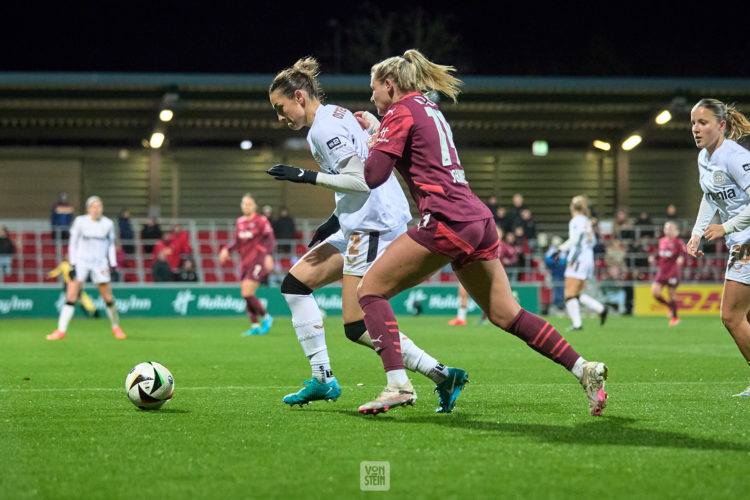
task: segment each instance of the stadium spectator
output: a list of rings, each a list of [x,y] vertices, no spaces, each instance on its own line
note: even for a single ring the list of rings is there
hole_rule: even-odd
[[[516,227],[521,227],[523,231],[523,236],[525,237],[531,251],[535,251],[537,247],[537,233],[536,224],[532,216],[531,209],[526,208],[521,211],[521,217],[520,224]]]
[[[194,261],[190,258],[182,260],[182,264],[175,275],[176,281],[183,282],[197,282],[198,278],[197,274],[195,270],[195,266]]]
[[[440,139],[453,133],[435,103],[425,98],[424,93],[435,89],[455,102],[462,82],[452,75],[454,67],[434,64],[416,50],[410,49],[401,56],[392,57],[375,64],[371,71],[372,101],[383,119],[377,139],[366,160],[365,177],[369,188],[375,188],[391,177],[394,168],[398,169],[422,213],[421,223],[399,237],[372,265],[360,284],[358,294],[368,332],[373,339],[382,339],[382,348],[379,352],[386,372],[387,385],[378,398],[361,406],[358,410],[363,413],[380,413],[391,407],[413,403],[416,395],[406,375],[400,349],[397,321],[388,300],[398,293],[415,285],[450,262],[459,280],[493,324],[523,339],[538,352],[570,370],[582,384],[587,394],[591,416],[600,415],[606,404],[605,383],[607,368],[603,363],[586,362],[547,321],[522,309],[515,299],[502,266],[497,258],[498,240],[491,211],[471,192],[453,144]],[[428,184],[430,189],[419,189]]]
[[[134,241],[135,235],[131,224],[130,213],[129,209],[123,208],[118,217],[119,238],[125,253],[129,258],[133,258],[134,250]]]
[[[71,280],[67,287],[65,304],[60,311],[57,330],[45,337],[49,340],[63,340],[66,336],[66,331],[75,311],[75,306],[84,282],[90,279],[98,286],[99,292],[106,305],[106,311],[111,323],[113,335],[118,339],[127,338],[119,325],[119,317],[114,301],[110,280],[110,270],[117,267],[115,252],[115,230],[113,221],[103,215],[103,205],[99,196],[90,196],[85,203],[87,214],[76,217],[71,228],[68,249],[71,267]]]
[[[627,259],[633,280],[640,280],[645,278],[649,267],[648,255],[651,251],[650,238],[646,235],[631,241],[627,249]]]
[[[641,236],[645,235],[650,238],[653,238],[655,233],[654,232],[653,223],[650,216],[647,211],[642,211],[639,215],[634,224],[634,226],[637,230],[636,232]]]
[[[154,260],[152,266],[152,276],[154,282],[169,282],[174,281],[174,274],[168,261],[169,256],[171,252],[168,247],[161,247],[158,251],[157,256]]]
[[[512,197],[512,204],[509,215],[511,222],[511,230],[518,226],[522,224],[522,218],[521,214],[523,210],[528,208],[525,204],[523,195],[520,193],[515,193]]]
[[[273,213],[273,209],[271,205],[266,204],[265,206],[264,204],[261,210],[261,213],[269,222],[273,224],[274,218]]]
[[[512,220],[505,207],[499,205],[496,210],[493,214],[495,225],[501,229],[504,233],[508,232],[512,230]]]
[[[176,272],[182,260],[186,258],[192,258],[193,251],[190,242],[190,236],[188,232],[183,230],[181,224],[175,224],[172,229],[171,234],[171,240],[170,245],[172,249],[172,252],[168,259],[172,268],[173,272]]]
[[[170,269],[173,269],[171,264],[174,262],[174,270],[179,264],[179,255],[177,255],[175,260],[174,251],[172,247],[172,238],[173,236],[171,232],[163,232],[160,240],[153,245],[152,255],[151,257],[154,262],[159,259],[163,251],[165,259],[170,267]]]
[[[613,307],[618,314],[627,314],[627,293],[622,270],[617,266],[609,266],[605,277],[600,284],[600,289],[602,293],[605,304],[610,307]]]
[[[141,237],[143,244],[143,250],[145,255],[151,255],[155,244],[162,239],[162,230],[158,222],[155,218],[147,218],[141,230]]]
[[[557,309],[561,311],[565,310],[564,291],[564,284],[567,252],[560,251],[559,248],[563,241],[559,235],[554,235],[551,239],[550,245],[545,254],[545,265],[550,274],[550,278],[552,283],[552,305]]]
[[[0,280],[2,280],[6,274],[11,274],[12,270],[12,261],[16,250],[15,246],[10,237],[8,229],[5,225],[0,228]]]
[[[496,214],[497,210],[500,206],[497,198],[495,195],[490,195],[485,203],[490,211],[493,215]]]
[[[677,219],[677,212],[676,205],[674,204],[669,204],[666,209],[665,219],[669,220],[673,220]]]
[[[53,239],[56,239],[59,234],[62,240],[68,240],[70,228],[73,220],[74,208],[69,202],[67,192],[61,192],[56,203],[53,206],[51,212],[51,226]]]
[[[721,320],[732,336],[746,362],[750,365],[750,324],[747,317],[750,312],[750,263],[746,260],[750,235],[750,197],[745,191],[750,183],[750,152],[737,142],[745,136],[750,135],[750,121],[734,107],[717,100],[703,98],[691,110],[692,133],[697,147],[701,149],[698,155],[699,183],[703,193],[697,217],[687,249],[692,257],[700,257],[704,254],[699,249],[701,238],[712,241],[723,237],[730,252],[727,266],[721,303]],[[750,397],[750,385],[736,396]],[[722,224],[710,224],[718,211]],[[731,191],[736,195],[729,197],[717,196]]]
[[[296,236],[296,228],[294,219],[291,216],[287,207],[283,206],[279,208],[279,216],[276,220],[272,221],[272,225],[275,237],[278,243],[277,248],[278,252],[282,254],[289,254],[292,252],[293,242]]]
[[[395,176],[391,175],[377,188],[370,190],[365,181],[363,170],[369,147],[378,138],[379,122],[371,113],[359,112],[354,115],[344,108],[321,103],[322,92],[317,77],[319,66],[315,58],[304,58],[278,74],[271,85],[269,97],[280,121],[295,131],[309,126],[307,138],[311,151],[318,160],[321,172],[307,171],[284,165],[276,165],[267,172],[280,180],[308,183],[335,191],[335,213],[317,229],[310,244],[312,248],[291,269],[282,283],[281,290],[292,312],[293,324],[304,353],[309,358],[313,377],[304,388],[283,398],[284,402],[291,405],[340,396],[340,388],[332,373],[320,311],[312,294],[313,290],[335,281],[342,280],[342,305],[345,335],[349,340],[374,350],[382,338],[371,337],[367,330],[356,294],[362,276],[392,242],[405,231],[412,218],[408,202]],[[465,371],[446,367],[421,349],[409,338],[397,332],[396,341],[400,348],[399,360],[436,383],[441,412],[451,410],[453,401],[463,386]],[[421,311],[415,303],[413,311]]]
[[[618,270],[618,274],[621,275],[625,273],[628,267],[626,261],[628,250],[619,238],[613,238],[606,247],[604,254],[604,260],[608,270],[609,269],[615,266]]]
[[[518,281],[520,271],[525,263],[525,256],[522,245],[517,239],[516,234],[512,231],[504,233],[500,247],[500,255],[501,261],[505,267],[506,273],[510,282],[514,283]]]
[[[635,234],[633,222],[629,217],[627,213],[624,209],[618,209],[616,212],[613,228],[613,232],[614,236],[622,240],[629,241],[635,238]]]

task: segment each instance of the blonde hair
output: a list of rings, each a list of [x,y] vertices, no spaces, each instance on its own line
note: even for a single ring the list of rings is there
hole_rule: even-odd
[[[436,64],[430,61],[416,49],[409,49],[401,56],[395,56],[384,60],[372,66],[371,73],[373,78],[382,83],[389,77],[396,84],[401,91],[408,92],[417,91],[423,94],[433,90],[440,91],[456,103],[463,82],[451,74],[456,71],[455,67]]]
[[[744,136],[750,135],[750,121],[732,105],[726,104],[716,99],[708,98],[703,98],[695,105],[693,109],[700,107],[707,109],[714,115],[719,122],[726,121],[725,137],[731,140],[736,140],[740,139]]]
[[[588,201],[586,195],[579,195],[574,197],[571,201],[571,206],[574,211],[584,214],[586,217],[590,217],[590,212],[588,206]]]
[[[317,79],[320,66],[317,60],[313,57],[306,57],[300,59],[291,67],[285,69],[278,74],[274,79],[269,88],[269,94],[278,89],[283,95],[289,98],[293,98],[295,90],[303,90],[312,98],[321,101],[326,97]]]

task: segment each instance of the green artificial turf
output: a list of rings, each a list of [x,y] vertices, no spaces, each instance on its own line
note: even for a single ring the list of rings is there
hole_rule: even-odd
[[[415,407],[398,408],[374,417],[357,414],[357,406],[376,397],[386,382],[378,355],[345,339],[340,318],[326,319],[328,345],[334,373],[344,391],[338,402],[316,402],[303,408],[285,406],[280,399],[310,377],[310,370],[288,318],[279,318],[267,336],[240,337],[248,325],[245,317],[212,319],[123,319],[127,341],[112,337],[107,319],[74,319],[64,341],[49,342],[43,337],[55,328],[56,320],[1,320],[0,334],[0,498],[317,498],[388,497],[415,498],[736,498],[744,489],[750,458],[750,398],[730,398],[749,384],[750,370],[717,317],[684,318],[678,327],[668,327],[666,318],[613,317],[601,329],[596,318],[584,320],[584,331],[563,334],[586,359],[606,362],[610,369],[608,407],[601,418],[590,417],[584,391],[565,369],[535,353],[520,340],[487,324],[448,328],[447,317],[399,317],[401,330],[444,364],[464,368],[471,377],[452,414],[435,414],[434,384],[420,374],[411,374],[419,399]],[[158,411],[139,411],[125,396],[124,381],[135,364],[151,360],[164,364],[176,378],[174,399]],[[388,461],[390,489],[387,493],[360,491],[360,462]],[[549,319],[561,331],[570,323],[566,318]]]

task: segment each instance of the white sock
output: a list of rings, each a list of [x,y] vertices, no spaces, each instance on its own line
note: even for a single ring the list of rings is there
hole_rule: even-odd
[[[386,372],[387,380],[388,385],[402,386],[408,382],[409,380],[405,370],[401,369],[399,370],[393,370]]]
[[[573,323],[574,327],[581,327],[580,307],[578,299],[574,297],[569,299],[565,301],[566,310]]]
[[[292,313],[292,323],[305,356],[309,359],[312,370],[312,375],[321,382],[328,383],[333,377],[325,339],[325,333],[322,316],[313,295],[283,294]]]
[[[466,320],[467,314],[467,308],[465,307],[459,307],[457,311],[457,318],[462,320]]]
[[[429,378],[438,385],[448,377],[448,369],[427,353],[416,345],[410,338],[399,332],[402,355],[405,367],[410,370],[417,372]]]
[[[58,331],[66,332],[68,326],[74,314],[75,310],[75,306],[65,303],[61,310],[58,322]]]
[[[113,328],[119,325],[119,316],[114,303],[106,305],[106,313],[110,320],[111,324]]]
[[[597,314],[601,314],[604,310],[604,306],[600,302],[589,296],[585,294],[581,294],[579,298],[581,304],[596,312]]]
[[[583,357],[579,357],[576,361],[571,371],[576,378],[580,381],[582,377],[583,373],[583,365],[586,361]]]

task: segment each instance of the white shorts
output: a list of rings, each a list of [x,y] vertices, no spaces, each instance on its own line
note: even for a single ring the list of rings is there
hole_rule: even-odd
[[[93,283],[98,284],[108,283],[111,281],[110,272],[109,264],[101,265],[80,264],[75,266],[75,280],[83,282],[86,282],[89,277]]]
[[[362,277],[375,260],[397,237],[406,232],[407,227],[405,223],[402,227],[385,232],[351,232],[347,237],[341,229],[323,241],[333,246],[344,256],[343,274]]]
[[[725,279],[745,284],[750,286],[750,261],[743,257],[744,262],[739,260],[730,266],[728,261],[725,274]]]
[[[594,261],[581,256],[573,264],[566,267],[564,276],[580,280],[585,280],[590,278],[593,276],[594,268]]]

